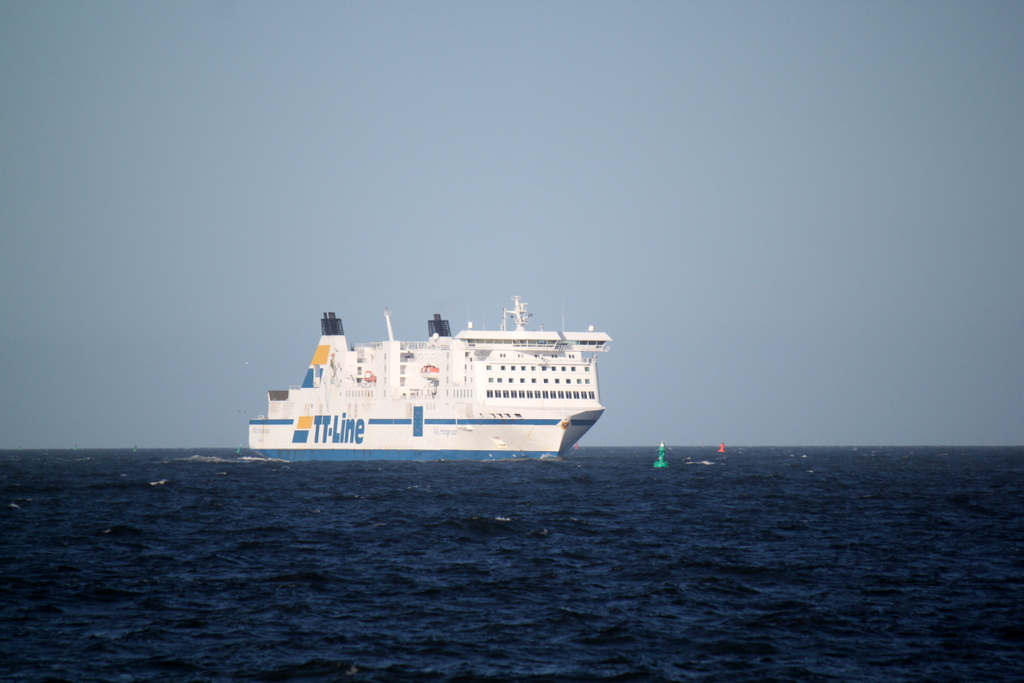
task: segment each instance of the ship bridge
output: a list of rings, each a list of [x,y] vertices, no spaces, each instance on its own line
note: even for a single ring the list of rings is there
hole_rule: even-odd
[[[510,346],[533,350],[546,350],[553,351],[574,350],[584,352],[606,351],[610,336],[602,332],[564,332],[542,331],[504,331],[464,330],[455,337],[471,347]]]

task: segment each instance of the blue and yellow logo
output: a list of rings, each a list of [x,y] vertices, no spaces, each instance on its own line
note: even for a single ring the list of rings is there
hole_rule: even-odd
[[[359,444],[363,443],[366,424],[364,420],[347,418],[347,413],[343,413],[340,417],[336,415],[303,416],[298,418],[292,443],[309,443],[310,431],[313,431],[312,443],[352,443]]]

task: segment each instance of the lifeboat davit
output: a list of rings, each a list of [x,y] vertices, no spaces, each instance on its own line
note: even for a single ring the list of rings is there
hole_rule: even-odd
[[[422,367],[420,372],[422,377],[429,380],[437,381],[440,375],[440,371],[438,367],[433,365],[428,364]]]

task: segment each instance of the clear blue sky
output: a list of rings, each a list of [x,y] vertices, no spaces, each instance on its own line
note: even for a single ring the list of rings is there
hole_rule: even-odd
[[[386,335],[382,310],[390,306],[399,338],[422,339],[431,314],[492,327],[518,294],[547,328],[597,326],[616,340],[600,364],[606,414],[584,441],[585,445],[698,444],[1023,444],[1024,422],[1024,2],[0,2],[0,20],[0,447],[234,446],[246,440],[248,418],[266,411],[266,390],[300,382],[318,337],[321,311],[337,311],[352,341],[379,341]]]

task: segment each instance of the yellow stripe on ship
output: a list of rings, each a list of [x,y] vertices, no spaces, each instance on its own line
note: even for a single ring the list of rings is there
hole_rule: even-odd
[[[325,365],[327,364],[330,347],[329,345],[319,345],[317,348],[312,360],[311,365]]]

